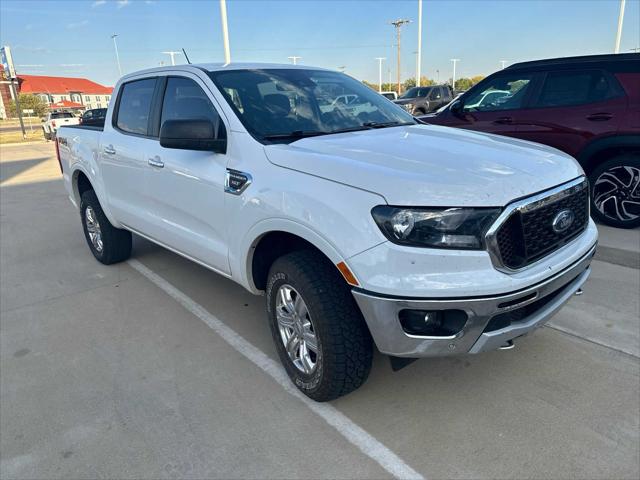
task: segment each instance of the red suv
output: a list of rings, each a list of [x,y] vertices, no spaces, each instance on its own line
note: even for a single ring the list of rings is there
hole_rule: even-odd
[[[627,54],[574,57],[518,63],[491,75],[449,104],[433,114],[419,117],[426,123],[456,127],[509,136],[541,143],[557,148],[575,157],[583,167],[590,180],[592,193],[592,215],[604,223],[618,227],[631,228],[640,226],[640,54]]]

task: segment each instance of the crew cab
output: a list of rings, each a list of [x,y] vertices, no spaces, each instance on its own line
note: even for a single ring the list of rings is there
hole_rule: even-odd
[[[446,85],[424,87],[414,87],[409,89],[393,102],[401,106],[408,112],[416,116],[425,114],[437,110],[443,106],[448,104],[453,99],[450,87]]]
[[[561,150],[577,159],[590,179],[592,197],[591,212],[599,221],[615,227],[634,228],[640,226],[640,53],[597,55],[551,59],[518,63],[491,75],[473,87],[449,105],[433,114],[422,116],[420,120],[430,124],[456,127],[508,136],[541,143]]]
[[[64,125],[76,125],[80,123],[79,119],[70,112],[57,111],[48,113],[42,121],[42,126],[44,138],[48,140],[54,139],[58,128]]]
[[[117,84],[102,127],[63,127],[58,131],[57,148],[67,193],[78,210],[88,246],[96,260],[109,265],[129,258],[134,233],[206,267],[265,298],[267,317],[280,360],[293,382],[305,394],[318,401],[330,400],[357,389],[369,375],[374,347],[394,359],[479,353],[513,346],[513,341],[543,325],[587,281],[598,233],[588,214],[588,185],[581,168],[570,156],[548,147],[514,139],[418,123],[410,114],[353,78],[337,72],[300,66],[261,64],[203,64],[156,68],[126,75]]]

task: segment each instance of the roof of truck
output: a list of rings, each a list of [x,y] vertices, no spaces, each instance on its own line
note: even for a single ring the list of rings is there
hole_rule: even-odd
[[[640,62],[640,53],[627,53],[623,54],[609,54],[581,56],[555,58],[522,62],[513,64],[507,67],[508,70],[531,69],[539,68],[544,69],[555,66],[592,66],[596,64],[600,66],[604,64],[611,65],[618,65],[627,64],[635,66]]]

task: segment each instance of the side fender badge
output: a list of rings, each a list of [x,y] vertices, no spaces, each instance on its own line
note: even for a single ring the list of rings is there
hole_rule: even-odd
[[[235,195],[239,195],[249,187],[252,182],[252,178],[250,174],[243,172],[231,169],[227,169],[226,174],[225,181],[225,185],[224,189],[226,193],[234,194]]]

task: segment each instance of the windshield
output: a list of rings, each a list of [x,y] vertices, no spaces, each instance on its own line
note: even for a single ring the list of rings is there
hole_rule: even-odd
[[[336,72],[301,69],[266,69],[258,70],[215,71],[208,73],[249,132],[261,141],[291,141],[301,137],[410,124],[416,124],[411,115],[366,86],[349,76]]]

